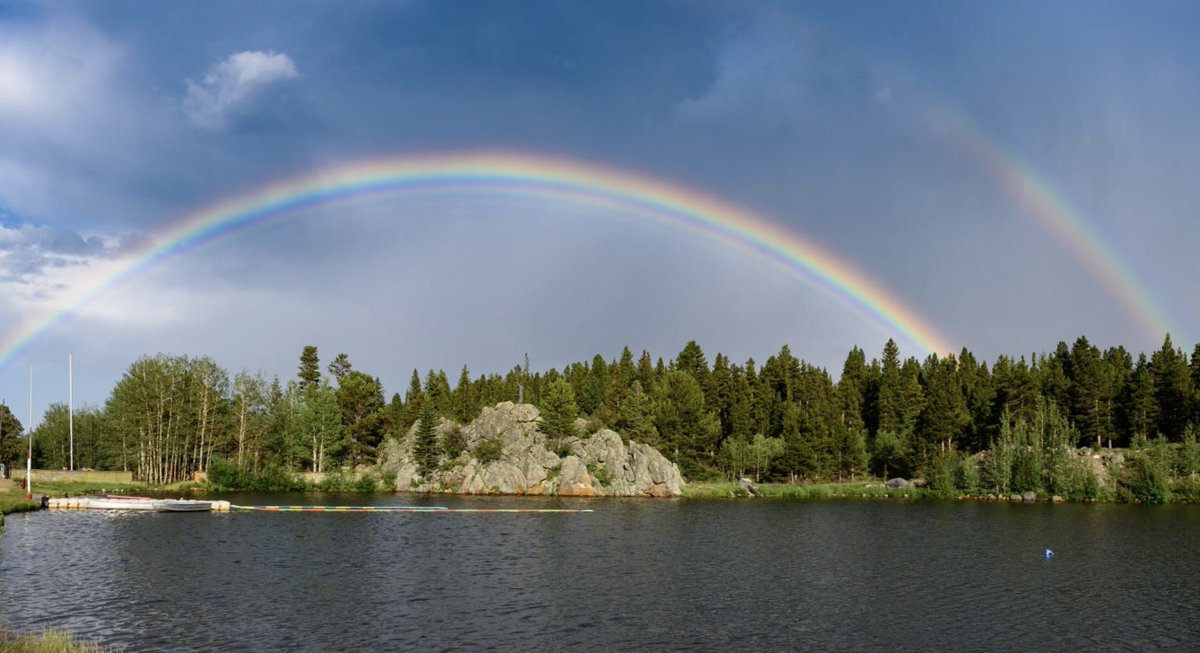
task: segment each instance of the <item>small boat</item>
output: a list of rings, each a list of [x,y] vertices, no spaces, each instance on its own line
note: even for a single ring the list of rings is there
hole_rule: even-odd
[[[158,499],[147,497],[116,495],[92,495],[81,500],[79,507],[85,509],[116,510],[173,512],[188,512],[209,511],[213,510],[213,502],[205,501],[181,499]]]
[[[149,511],[156,510],[157,500],[147,497],[124,496],[118,495],[97,495],[84,498],[81,503],[81,507],[87,509],[118,510],[142,510]]]
[[[155,502],[155,510],[162,512],[196,512],[211,511],[213,506],[213,502],[205,501],[180,499],[176,500],[166,499],[168,500],[160,500]]]

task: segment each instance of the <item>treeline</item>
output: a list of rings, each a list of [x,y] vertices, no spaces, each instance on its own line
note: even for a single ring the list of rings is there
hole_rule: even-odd
[[[75,467],[134,470],[145,481],[164,483],[180,480],[222,458],[252,472],[273,469],[327,471],[373,464],[383,439],[404,434],[425,415],[465,423],[498,402],[525,400],[542,408],[545,431],[558,439],[574,434],[575,418],[586,419],[588,430],[605,427],[660,448],[691,480],[748,475],[771,481],[841,480],[864,475],[926,477],[932,486],[963,491],[1056,491],[1070,476],[1085,496],[1095,481],[1068,463],[1067,453],[1079,447],[1135,447],[1154,467],[1147,472],[1188,477],[1200,419],[1200,344],[1189,357],[1166,337],[1162,347],[1148,357],[1115,347],[1102,351],[1082,337],[1051,352],[1016,358],[1001,356],[989,366],[965,349],[956,355],[903,359],[890,339],[877,359],[854,347],[837,377],[794,356],[786,345],[762,362],[735,363],[719,353],[710,360],[694,341],[669,360],[624,349],[618,358],[575,362],[562,370],[532,371],[527,359],[506,373],[473,377],[464,365],[453,385],[444,371],[413,372],[407,390],[388,399],[378,378],[354,368],[344,353],[335,357],[323,372],[315,346],[303,349],[296,377],[284,381],[242,371],[232,377],[209,359],[162,355],[141,358],[131,365],[103,406],[75,412]],[[35,434],[35,463],[46,468],[68,465],[66,406],[52,405]],[[0,461],[22,459],[19,422],[0,406]],[[422,466],[432,466],[462,449],[453,442],[436,442],[423,430]]]

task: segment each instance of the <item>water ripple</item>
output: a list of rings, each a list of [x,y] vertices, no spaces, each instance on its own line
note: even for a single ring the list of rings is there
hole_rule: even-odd
[[[364,650],[501,651],[513,650],[696,651],[757,650],[1188,651],[1200,637],[1193,616],[1200,607],[1194,542],[1200,541],[1200,509],[1193,507],[1074,506],[853,501],[571,501],[481,498],[439,500],[440,505],[499,507],[592,507],[596,513],[575,515],[289,514],[170,515],[69,512],[11,516],[0,542],[0,622],[21,627],[62,627],[91,640],[129,650],[347,651]],[[1047,546],[1059,552],[1052,560],[1040,556]]]

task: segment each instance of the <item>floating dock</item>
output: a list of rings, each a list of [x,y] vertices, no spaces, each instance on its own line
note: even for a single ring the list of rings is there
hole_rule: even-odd
[[[362,512],[423,513],[451,514],[464,513],[591,513],[592,509],[502,509],[427,507],[423,506],[347,506],[325,505],[267,506],[249,506],[231,505],[230,510],[236,512],[248,511],[253,512],[335,512],[339,513]]]
[[[52,510],[99,510],[132,511],[183,512],[229,512],[231,504],[227,501],[203,501],[183,499],[157,499],[146,497],[133,497],[114,495],[51,498],[46,501],[46,507]]]
[[[265,512],[326,513],[424,513],[447,514],[478,513],[519,514],[592,513],[592,509],[484,508],[450,508],[439,506],[402,506],[281,505],[247,506],[232,504],[228,501],[195,502],[187,511],[200,511],[199,504],[209,504],[204,510],[215,512]],[[188,504],[188,500],[158,500],[139,497],[116,498],[112,497],[49,498],[47,507],[52,510],[165,510],[159,504]],[[177,507],[169,511],[184,511]]]

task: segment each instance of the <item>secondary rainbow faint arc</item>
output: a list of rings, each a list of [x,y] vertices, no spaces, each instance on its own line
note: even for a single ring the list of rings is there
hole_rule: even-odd
[[[165,259],[240,228],[285,217],[313,207],[367,195],[433,189],[470,190],[474,188],[541,196],[630,210],[667,225],[672,225],[754,254],[798,274],[808,282],[870,318],[889,336],[897,337],[927,353],[951,353],[947,339],[867,275],[833,253],[759,215],[695,190],[648,177],[579,161],[527,153],[485,152],[383,158],[357,162],[272,183],[217,203],[182,218],[126,256],[127,261],[108,274],[71,290],[53,313],[29,320],[7,333],[0,343],[0,368],[4,368],[45,333],[110,288]]]
[[[1029,166],[957,111],[947,109],[942,112],[945,122],[961,148],[995,179],[1005,192],[1021,204],[1047,229],[1089,267],[1091,271],[1136,319],[1152,342],[1168,333],[1181,337],[1186,337],[1171,320],[1146,286],[1139,281],[1134,273],[1048,180],[1034,172]]]

